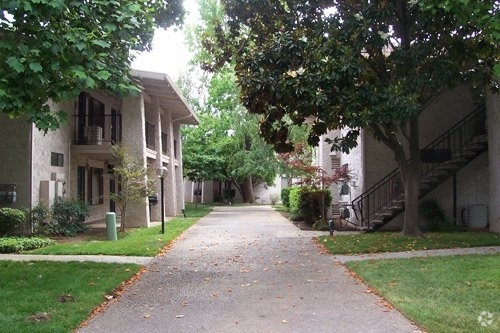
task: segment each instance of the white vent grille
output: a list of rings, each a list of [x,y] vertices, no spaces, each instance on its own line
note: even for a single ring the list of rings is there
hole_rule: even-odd
[[[340,168],[341,164],[340,158],[335,155],[331,155],[331,160],[332,170],[336,170],[336,169]]]
[[[472,228],[483,228],[487,227],[488,221],[488,211],[486,205],[467,205],[465,212],[465,219],[466,225]]]

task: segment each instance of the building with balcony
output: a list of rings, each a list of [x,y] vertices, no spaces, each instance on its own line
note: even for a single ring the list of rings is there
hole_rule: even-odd
[[[150,172],[151,177],[156,177],[155,170],[164,165],[168,170],[164,180],[165,216],[174,216],[181,214],[184,207],[184,192],[182,172],[182,147],[180,132],[182,124],[197,125],[199,120],[166,74],[133,70],[132,74],[142,88],[139,95],[120,98],[103,91],[83,92],[74,100],[50,105],[52,110],[64,110],[70,114],[67,125],[45,134],[24,120],[12,120],[0,115],[0,160],[0,194],[0,206],[20,207],[32,207],[41,202],[49,206],[58,197],[78,198],[90,205],[91,213],[88,222],[102,220],[107,212],[119,212],[119,208],[109,196],[121,189],[112,175],[115,161],[112,151],[112,145],[119,144],[126,147],[131,156],[141,160]],[[149,226],[152,221],[161,221],[160,205],[149,205],[148,197],[130,204],[127,210],[128,221],[127,226]],[[156,179],[158,197],[160,193],[160,182]]]

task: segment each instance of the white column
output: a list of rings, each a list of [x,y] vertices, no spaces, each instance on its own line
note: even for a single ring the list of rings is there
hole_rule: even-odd
[[[489,217],[490,231],[500,232],[500,152],[500,95],[489,92],[487,97],[488,141],[489,171]]]
[[[142,159],[145,168],[146,162],[145,119],[145,110],[143,94],[127,98],[123,101],[122,112],[122,145],[126,147],[131,157]],[[149,227],[149,216],[148,199],[144,198],[139,200],[129,203],[127,210],[127,227]]]

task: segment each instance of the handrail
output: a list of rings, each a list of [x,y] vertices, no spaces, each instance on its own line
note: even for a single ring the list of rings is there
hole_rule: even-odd
[[[422,161],[421,165],[420,180],[428,181],[431,177],[436,177],[436,171],[446,163],[450,163],[451,160],[462,161],[468,161],[468,156],[464,155],[464,148],[473,143],[473,140],[479,136],[486,134],[486,108],[483,106],[477,108],[421,150]],[[361,222],[361,226],[371,228],[371,221],[378,217],[388,209],[392,205],[399,204],[404,198],[403,186],[399,170],[400,169],[396,168],[378,182],[352,201],[352,205],[355,215]]]

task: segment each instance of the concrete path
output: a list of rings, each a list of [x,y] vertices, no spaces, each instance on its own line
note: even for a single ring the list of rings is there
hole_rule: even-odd
[[[92,255],[38,255],[16,254],[0,254],[0,260],[23,261],[59,261],[68,262],[70,261],[85,262],[118,263],[128,264],[128,263],[144,265],[148,264],[154,258],[150,257],[122,256],[114,256]]]
[[[447,256],[465,255],[474,254],[491,254],[500,253],[500,246],[493,246],[489,247],[461,248],[448,249],[426,250],[421,250],[402,252],[379,253],[371,254],[342,255],[335,255],[336,259],[343,263],[351,261],[373,260],[390,259],[396,259],[407,258],[424,257]]]
[[[154,258],[146,267],[147,271],[116,301],[90,321],[80,332],[286,332],[419,332],[418,328],[400,313],[385,306],[383,300],[368,292],[366,287],[348,274],[345,268],[331,255],[324,254],[312,239],[312,233],[300,230],[268,206],[234,207],[216,207],[213,212],[183,234],[164,256]]]

